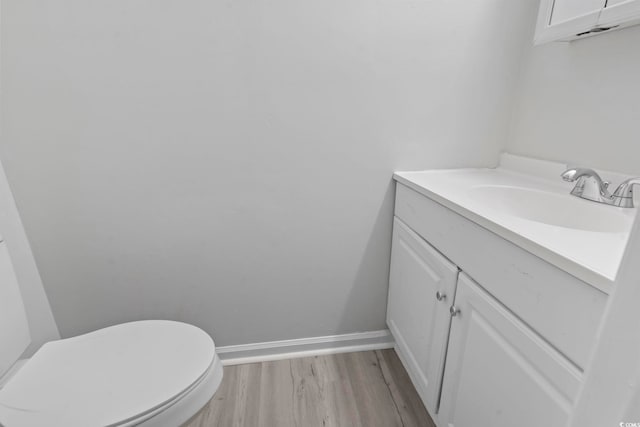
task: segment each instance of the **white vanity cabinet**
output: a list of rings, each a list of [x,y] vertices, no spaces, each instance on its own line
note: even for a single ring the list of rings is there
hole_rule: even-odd
[[[428,411],[440,427],[462,427],[563,426],[570,415],[583,375],[583,370],[595,341],[607,300],[605,293],[530,253],[437,202],[413,187],[397,182],[387,318],[389,328],[396,341],[396,349]]]
[[[541,0],[534,43],[540,44],[552,41],[569,41],[595,35],[605,31],[620,29],[629,26],[638,24],[640,20],[640,0]]]
[[[432,413],[436,412],[440,391],[450,320],[449,307],[454,299],[458,268],[439,253],[399,220],[395,218],[392,248],[387,316],[387,323],[397,343],[397,351],[427,409]]]
[[[441,405],[438,417],[440,426],[455,427],[491,426],[496,427],[561,427],[566,425],[579,388],[581,372],[462,272],[459,279],[451,330]]]

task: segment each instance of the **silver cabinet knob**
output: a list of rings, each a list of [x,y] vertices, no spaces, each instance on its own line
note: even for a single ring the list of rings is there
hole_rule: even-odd
[[[446,299],[446,294],[443,293],[439,291],[438,290],[436,294],[436,298],[438,301],[442,301]]]
[[[449,310],[452,317],[458,316],[457,315],[461,312],[459,308],[458,308],[454,305],[452,305]]]

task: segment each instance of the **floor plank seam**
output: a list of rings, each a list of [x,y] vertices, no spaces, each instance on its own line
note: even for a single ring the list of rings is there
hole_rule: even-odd
[[[288,361],[289,366],[289,370],[292,383],[292,405],[291,405],[293,424],[294,422],[294,427],[298,427],[298,422],[295,409],[296,407],[296,401],[297,389],[295,379],[295,377],[293,373],[293,366],[291,362],[291,358]]]
[[[402,427],[405,427],[404,421],[395,398],[388,380],[387,379],[382,368],[382,363],[379,356],[378,351],[373,351],[376,357],[378,368],[382,377],[383,381],[388,389],[390,396],[399,419]]]

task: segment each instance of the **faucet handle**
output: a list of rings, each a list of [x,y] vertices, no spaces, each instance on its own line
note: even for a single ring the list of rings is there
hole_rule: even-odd
[[[614,192],[613,195],[614,201],[614,205],[621,207],[628,208],[634,208],[633,193],[633,185],[640,185],[640,177],[636,177],[634,178],[630,178],[622,182]]]

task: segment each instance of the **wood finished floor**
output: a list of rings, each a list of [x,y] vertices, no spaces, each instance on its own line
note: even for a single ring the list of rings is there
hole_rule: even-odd
[[[382,350],[303,358],[224,367],[224,380],[211,402],[184,427],[307,427],[322,426],[351,427],[380,427],[409,426],[435,427],[394,350]]]

